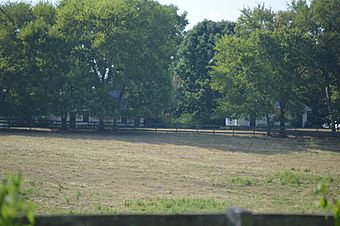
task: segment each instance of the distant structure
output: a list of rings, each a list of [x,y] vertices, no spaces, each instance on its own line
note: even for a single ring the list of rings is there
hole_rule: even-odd
[[[257,126],[266,126],[267,123],[265,118],[256,119],[251,121],[250,117],[246,117],[244,118],[225,118],[225,126],[242,126],[247,127],[252,126],[250,127]],[[299,121],[299,123],[301,128],[305,128],[306,124],[308,120],[308,115],[312,110],[311,108],[305,105],[304,106],[304,111],[302,112],[301,113],[299,118],[298,119],[288,112],[287,116],[288,122],[285,124],[288,126],[292,126],[292,120]],[[280,110],[279,105],[275,103],[275,108],[276,110]],[[275,114],[271,114],[270,117],[272,119],[278,116]],[[279,126],[279,122],[274,122],[274,126]]]

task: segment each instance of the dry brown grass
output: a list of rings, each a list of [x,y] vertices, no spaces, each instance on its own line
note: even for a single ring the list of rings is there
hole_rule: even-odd
[[[130,209],[125,201],[166,199],[173,200],[184,198],[189,199],[212,199],[229,206],[236,206],[260,212],[320,212],[317,201],[319,197],[313,192],[316,185],[321,179],[329,182],[334,190],[340,191],[340,141],[333,139],[284,139],[178,134],[110,135],[54,133],[0,132],[0,177],[9,172],[22,172],[25,179],[25,195],[38,204],[38,213],[67,213],[71,211],[79,213],[105,212],[109,211],[120,212],[145,211],[145,209]],[[283,185],[280,176],[287,172],[299,177],[300,183],[289,182]]]

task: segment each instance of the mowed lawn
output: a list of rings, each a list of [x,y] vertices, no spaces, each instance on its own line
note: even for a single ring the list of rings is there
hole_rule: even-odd
[[[0,132],[0,178],[9,172],[21,172],[24,178],[23,194],[37,205],[37,214],[92,213],[176,213],[199,212],[220,212],[229,207],[239,207],[259,212],[323,213],[318,206],[320,195],[315,193],[316,184],[321,181],[329,184],[332,191],[339,194],[340,188],[340,141],[335,139],[285,139],[261,137],[242,137],[184,134],[127,134],[123,135],[54,133]]]

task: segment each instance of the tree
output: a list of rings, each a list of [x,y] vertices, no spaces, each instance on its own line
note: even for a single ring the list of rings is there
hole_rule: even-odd
[[[66,37],[68,42],[72,47],[72,54],[80,61],[85,63],[86,70],[85,75],[88,79],[90,97],[88,106],[92,113],[100,119],[102,129],[104,118],[110,118],[129,113],[135,116],[147,116],[161,112],[168,97],[161,90],[169,86],[170,81],[167,69],[176,46],[180,38],[185,25],[185,16],[178,16],[176,7],[170,6],[164,6],[154,1],[145,1],[107,0],[97,1],[81,0],[83,1],[63,0],[58,9],[56,27],[60,33]],[[108,94],[114,91],[120,94],[126,104],[123,109],[119,101]],[[164,98],[162,102],[158,98]]]
[[[270,120],[269,115],[274,109],[274,104],[278,105],[280,128],[283,135],[285,128],[286,114],[289,110],[293,112],[302,108],[302,101],[303,87],[302,78],[306,71],[305,62],[309,60],[305,55],[307,49],[311,48],[311,42],[305,34],[298,29],[289,27],[289,20],[284,13],[275,14],[260,5],[257,8],[244,10],[236,25],[237,37],[232,38],[228,37],[223,37],[217,47],[218,53],[215,59],[217,65],[212,73],[214,81],[213,88],[219,91],[223,96],[220,100],[220,109],[231,116],[234,114],[237,116],[241,115],[246,116],[251,114],[256,117],[262,117],[266,115],[267,121],[268,135],[270,132]]]
[[[339,43],[340,38],[339,31],[339,23],[340,19],[338,6],[339,2],[335,0],[314,0],[308,5],[306,1],[300,0],[292,2],[286,14],[288,14],[291,22],[290,26],[297,28],[307,34],[313,42],[312,47],[305,50],[304,56],[308,56],[305,61],[307,67],[304,69],[309,72],[304,76],[305,92],[304,96],[306,102],[312,107],[314,118],[318,126],[327,119],[333,125],[332,130],[335,134],[335,121],[339,119],[339,63],[339,52],[340,48]]]
[[[214,111],[216,107],[216,98],[218,97],[218,93],[211,89],[210,85],[211,81],[211,78],[209,74],[210,68],[214,63],[213,58],[216,52],[214,48],[215,48],[216,41],[224,35],[231,35],[234,31],[234,23],[225,21],[220,22],[216,22],[205,20],[205,21],[198,23],[192,30],[188,31],[177,52],[175,64],[173,70],[174,75],[177,82],[177,89],[178,113],[186,113],[192,115],[192,122],[207,123],[211,122],[213,119]]]
[[[323,98],[328,109],[329,118],[332,125],[332,131],[334,135],[336,131],[335,122],[340,120],[340,56],[339,58],[340,50],[340,5],[338,0],[313,0],[310,6],[312,26],[310,31],[313,35],[317,52],[317,57],[315,62],[317,63],[318,67],[319,76],[323,93],[324,93]]]
[[[0,114],[4,116],[26,118],[28,121],[33,115],[35,110],[32,104],[35,99],[30,73],[27,69],[27,60],[24,54],[23,45],[20,39],[20,31],[34,18],[30,5],[23,3],[7,3],[0,6],[0,84]]]
[[[216,64],[211,72],[212,80],[212,88],[222,94],[219,100],[218,110],[219,114],[232,118],[247,117],[251,115],[256,118],[261,118],[266,115],[267,125],[267,134],[270,135],[270,131],[271,123],[270,114],[274,112],[275,94],[275,88],[267,84],[272,84],[274,79],[267,60],[263,55],[263,51],[259,48],[259,44],[261,32],[257,31],[250,38],[246,39],[234,36],[227,36],[218,41],[216,48],[218,52],[215,57]]]

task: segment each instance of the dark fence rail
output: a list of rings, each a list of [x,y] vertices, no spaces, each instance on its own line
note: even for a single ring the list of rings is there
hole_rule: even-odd
[[[35,226],[330,226],[334,225],[334,219],[332,216],[310,215],[290,215],[268,214],[256,214],[240,209],[234,208],[232,209],[228,209],[225,214],[215,214],[169,215],[122,215],[100,216],[44,216],[36,217],[36,222]]]
[[[53,131],[58,130],[65,130],[66,127],[68,131],[97,131],[102,130],[106,131],[137,132],[169,133],[187,133],[202,134],[225,135],[236,135],[259,136],[265,136],[267,133],[267,129],[262,127],[227,126],[211,125],[201,125],[179,124],[167,125],[160,123],[132,124],[134,123],[116,123],[112,121],[105,121],[103,127],[101,127],[99,122],[88,122],[78,121],[71,123],[68,121],[63,125],[62,121],[42,120],[33,120],[29,122],[15,119],[0,119],[0,129],[24,129],[28,130],[37,129],[48,129]],[[293,137],[307,136],[312,137],[330,137],[335,135],[331,133],[331,129],[317,128],[292,128],[288,127],[285,131],[285,135]],[[277,127],[273,127],[271,130],[271,136],[282,136],[282,131]],[[339,128],[335,136],[340,136]]]

